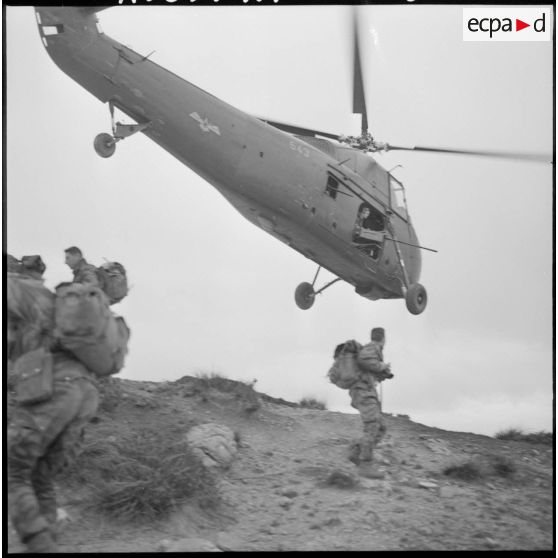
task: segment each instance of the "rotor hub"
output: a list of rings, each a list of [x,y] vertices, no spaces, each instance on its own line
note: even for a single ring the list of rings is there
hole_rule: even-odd
[[[358,136],[339,136],[339,141],[348,145],[353,148],[366,152],[374,152],[389,151],[389,144],[382,142],[376,141],[370,133],[366,132]]]

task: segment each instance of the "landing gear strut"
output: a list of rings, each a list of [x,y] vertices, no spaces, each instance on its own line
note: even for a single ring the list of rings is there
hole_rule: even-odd
[[[125,124],[118,122],[114,123],[114,104],[109,100],[109,107],[111,118],[112,135],[107,133],[101,133],[96,136],[94,140],[94,148],[98,155],[104,158],[110,157],[114,154],[116,147],[116,143],[121,140],[143,130],[152,124],[149,121],[141,124]]]
[[[321,267],[319,267],[312,283],[304,282],[298,285],[295,291],[295,301],[298,307],[304,310],[309,309],[314,304],[315,296],[323,291],[332,284],[340,280],[340,278],[336,278],[317,291],[314,290],[314,285]]]
[[[395,247],[402,274],[402,285],[405,298],[406,306],[410,313],[414,315],[418,315],[422,313],[426,307],[427,303],[427,293],[425,287],[418,283],[410,283],[409,277],[405,265],[403,258],[399,249],[398,243],[394,241]],[[396,239],[395,232],[388,221],[388,230],[394,240]]]

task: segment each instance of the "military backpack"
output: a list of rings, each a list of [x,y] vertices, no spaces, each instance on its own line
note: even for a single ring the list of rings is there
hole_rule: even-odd
[[[117,373],[124,366],[124,359],[127,353],[130,330],[122,317],[116,315],[110,310],[107,296],[97,287],[77,283],[69,284],[60,284],[56,289],[55,314],[55,328],[54,335],[62,347],[71,353],[90,370],[98,376],[105,376]]]
[[[128,285],[126,271],[123,265],[117,262],[107,262],[96,268],[97,275],[101,288],[107,296],[111,305],[121,301],[128,294]]]
[[[329,370],[327,375],[331,383],[342,389],[349,389],[359,378],[359,369],[356,360],[356,353],[343,348],[336,356],[333,364]]]

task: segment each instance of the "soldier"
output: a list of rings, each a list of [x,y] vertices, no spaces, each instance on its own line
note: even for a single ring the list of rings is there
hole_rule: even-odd
[[[6,271],[10,273],[21,273],[22,271],[21,262],[16,258],[10,254],[6,254]]]
[[[84,427],[96,413],[99,399],[98,390],[93,374],[72,356],[53,344],[52,333],[54,326],[54,294],[40,282],[26,280],[14,274],[8,276],[7,286],[8,328],[11,337],[7,356],[17,370],[19,357],[28,356],[31,352],[41,348],[49,349],[52,355],[52,381],[47,383],[47,364],[34,370],[42,370],[47,396],[34,403],[25,403],[22,397],[11,411],[7,432],[7,459],[9,512],[12,524],[29,552],[56,552],[56,530],[57,508],[53,478],[76,454],[83,435]],[[16,390],[21,380],[20,375],[17,380]]]
[[[31,278],[43,281],[43,275],[46,269],[46,266],[43,261],[40,255],[31,255],[27,256],[22,256],[21,261],[22,272]]]
[[[65,263],[72,269],[74,277],[73,282],[75,283],[90,284],[99,288],[100,284],[95,266],[87,262],[83,256],[81,251],[77,246],[73,246],[65,250]]]
[[[359,444],[353,447],[350,459],[359,466],[362,475],[371,478],[383,478],[383,474],[372,465],[373,453],[374,448],[384,435],[386,429],[381,413],[381,406],[376,388],[377,383],[393,377],[389,364],[383,362],[383,348],[385,344],[385,330],[380,327],[371,329],[371,342],[363,346],[355,342],[356,361],[359,370],[358,379],[349,389],[351,400],[351,406],[359,410],[363,424],[363,435]]]

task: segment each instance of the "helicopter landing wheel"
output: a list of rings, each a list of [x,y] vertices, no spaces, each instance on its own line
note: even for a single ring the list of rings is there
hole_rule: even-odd
[[[106,158],[110,157],[114,154],[116,147],[116,142],[110,134],[106,133],[100,133],[95,137],[94,142],[94,146],[95,150],[100,157]]]
[[[426,307],[427,303],[427,295],[426,290],[421,284],[417,283],[410,286],[406,293],[405,298],[406,305],[409,312],[415,315],[421,314]]]
[[[298,307],[304,310],[309,309],[313,304],[315,300],[315,292],[313,287],[310,283],[304,282],[299,284],[295,291],[295,301]]]

